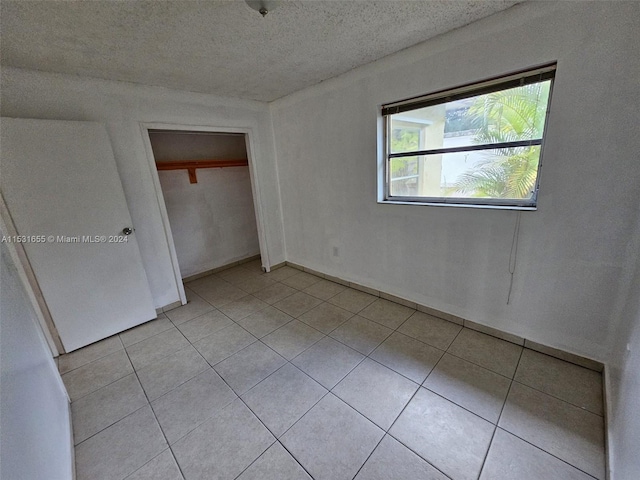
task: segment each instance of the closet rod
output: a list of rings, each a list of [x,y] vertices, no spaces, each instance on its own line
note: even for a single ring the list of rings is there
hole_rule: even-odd
[[[220,168],[231,167],[248,166],[248,159],[215,159],[211,160],[179,161],[164,161],[156,162],[157,170],[179,170],[184,169],[188,171],[190,183],[197,183],[196,169],[201,168]]]

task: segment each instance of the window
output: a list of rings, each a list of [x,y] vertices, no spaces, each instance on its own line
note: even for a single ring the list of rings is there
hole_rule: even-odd
[[[541,154],[552,84],[556,68],[555,64],[520,73],[382,106],[385,131],[385,201],[476,206],[488,206],[533,209],[536,205]]]

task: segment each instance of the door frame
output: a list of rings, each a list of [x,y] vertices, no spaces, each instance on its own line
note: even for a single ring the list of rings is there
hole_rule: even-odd
[[[270,266],[266,236],[264,225],[264,215],[259,183],[256,176],[257,166],[253,153],[255,151],[253,139],[254,135],[252,127],[222,127],[210,125],[175,124],[169,123],[147,122],[141,122],[140,126],[155,193],[161,215],[163,226],[171,260],[175,279],[181,301],[184,306],[187,302],[172,234],[165,201],[160,182],[149,134],[149,130],[193,131],[215,133],[229,133],[244,134],[246,147],[253,200],[258,235],[259,247],[263,266],[269,272]]]
[[[65,353],[65,350],[44,298],[37,280],[23,246],[21,243],[6,242],[9,253],[14,263],[30,303],[36,315],[40,327],[53,357],[57,357],[61,354]],[[6,236],[17,236],[18,234],[3,196],[0,191],[0,229]]]

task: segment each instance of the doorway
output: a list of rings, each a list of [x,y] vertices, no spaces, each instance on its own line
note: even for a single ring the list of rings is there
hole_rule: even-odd
[[[250,154],[248,132],[210,131],[148,128],[147,132],[159,183],[159,187],[166,211],[165,221],[169,223],[180,279],[203,275],[220,267],[261,255],[260,238],[253,192],[251,171],[249,166]]]

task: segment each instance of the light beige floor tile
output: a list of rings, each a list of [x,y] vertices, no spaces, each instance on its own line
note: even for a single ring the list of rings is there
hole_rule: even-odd
[[[452,354],[493,371],[512,379],[514,374],[523,348],[510,342],[493,337],[489,335],[465,328],[460,333],[448,349],[448,353]]]
[[[128,347],[125,348],[135,369],[138,370],[153,364],[162,358],[171,354],[188,346],[189,342],[185,338],[174,326],[172,328]]]
[[[322,300],[302,292],[298,292],[274,304],[275,307],[296,318],[322,303]]]
[[[269,432],[239,399],[229,405],[213,417],[176,443],[173,447],[174,454],[186,479],[191,480],[213,480],[234,479],[263,453],[276,440]]]
[[[462,328],[458,325],[421,312],[416,312],[403,324],[397,330],[404,334],[442,350],[446,350],[456,337]]]
[[[514,382],[511,389],[499,423],[500,427],[591,475],[600,479],[604,479],[604,423],[602,417],[523,385]]]
[[[414,313],[417,311],[415,310],[404,306],[384,299],[378,299],[362,310],[358,315],[381,324],[393,329],[397,328]]]
[[[327,389],[331,389],[357,365],[365,358],[362,354],[328,337],[325,337],[293,360],[292,363],[316,380]]]
[[[296,293],[298,290],[286,285],[279,283],[275,283],[254,293],[254,296],[267,303],[271,305],[283,299]]]
[[[58,367],[60,375],[99,359],[124,348],[118,335],[113,336],[77,350],[68,354],[63,354],[58,357]]]
[[[390,335],[394,331],[389,328],[356,315],[330,333],[330,336],[339,341],[366,355],[370,353]]]
[[[246,296],[246,292],[231,284],[219,278],[219,283],[197,292],[201,297],[216,308],[220,308],[234,301]]]
[[[218,310],[212,310],[200,316],[181,324],[177,327],[187,339],[189,342],[193,343],[215,332],[232,324],[232,320]]]
[[[437,395],[421,387],[418,392],[394,424],[389,433],[448,476],[457,480],[476,480],[479,474],[495,428],[492,424]]]
[[[274,285],[276,282],[263,275],[258,275],[260,276],[255,276],[236,283],[236,286],[241,289],[248,293],[252,294],[263,289],[268,287]]]
[[[262,264],[262,260],[259,258],[247,262],[241,263],[240,264],[241,267],[247,269],[247,270],[256,274],[262,275],[264,273]]]
[[[62,375],[63,380],[71,400],[74,401],[107,385],[133,372],[133,368],[124,350],[118,350],[118,351]]]
[[[217,276],[234,285],[239,287],[239,284],[247,280],[255,278],[263,274],[260,272],[254,272],[247,269],[240,265],[218,272]]]
[[[384,434],[383,431],[332,394],[328,394],[283,435],[281,441],[285,447],[316,480],[343,480],[352,479],[374,449]]]
[[[238,325],[232,324],[204,338],[193,345],[211,365],[214,365],[249,345],[257,340],[255,337]]]
[[[140,409],[78,445],[75,450],[77,480],[120,480],[140,468],[168,447],[150,407],[146,406]]]
[[[375,301],[378,297],[350,288],[344,289],[344,291],[329,299],[329,303],[340,307],[353,313],[357,313]]]
[[[300,273],[300,270],[288,266],[284,266],[265,274],[268,278],[280,282],[285,279],[297,274]]]
[[[259,338],[261,338],[293,320],[293,318],[285,313],[271,306],[266,308],[240,320],[237,323],[254,335]]]
[[[171,451],[167,449],[124,480],[183,480],[183,477],[180,471]]]
[[[355,480],[448,480],[448,478],[413,452],[394,439],[390,436],[386,435],[355,478]]]
[[[371,353],[370,357],[419,384],[423,382],[444,353],[443,351],[407,336],[398,332],[395,332],[389,337]]]
[[[125,480],[184,480],[177,463],[171,452],[171,450],[167,449],[155,458],[141,467],[126,478]]]
[[[293,320],[280,328],[262,338],[263,342],[287,359],[291,360],[324,337],[324,334],[297,320]]]
[[[520,360],[514,379],[522,383],[597,414],[603,416],[602,381],[602,375],[598,372],[527,349],[525,349]]]
[[[549,454],[524,441],[517,437],[506,432],[501,429],[497,429],[479,480],[509,480],[513,479],[524,480],[556,479],[569,480],[594,480],[592,477]]]
[[[314,328],[327,334],[336,329],[355,314],[331,304],[325,302],[321,304],[300,316],[299,319]]]
[[[146,394],[151,401],[157,398],[182,384],[211,367],[195,349],[192,345],[175,353],[165,357],[142,369],[137,372],[139,380]]]
[[[291,364],[286,364],[277,371],[243,395],[242,398],[249,407],[276,437],[280,436],[287,430],[327,393],[327,390]]]
[[[239,395],[244,393],[282,366],[287,361],[261,342],[255,342],[216,365],[215,368],[229,386]]]
[[[172,328],[173,324],[164,314],[160,314],[157,319],[150,321],[128,330],[119,334],[122,342],[125,347],[127,347],[167,330]]]
[[[144,406],[148,404],[147,399],[134,373],[127,376],[75,401],[71,405],[74,442],[78,444]]]
[[[168,311],[164,314],[176,325],[178,325],[211,311],[215,308],[202,298],[196,294],[186,290],[188,303],[187,304]]]
[[[228,282],[216,275],[212,274],[189,282],[185,284],[185,287],[199,295],[204,291],[208,291],[216,287],[227,284],[228,286]]]
[[[298,290],[302,290],[309,287],[323,279],[311,274],[304,272],[299,272],[295,274],[279,281],[284,284],[290,286]]]
[[[378,363],[370,359],[365,359],[340,382],[332,391],[337,396],[354,408],[359,412],[385,430],[389,428],[416,391],[419,385]]]
[[[238,321],[256,312],[268,307],[268,304],[251,295],[248,295],[223,306],[219,308],[224,314],[233,320]]]
[[[346,287],[336,283],[323,279],[318,282],[304,289],[303,291],[308,294],[323,300],[327,300],[332,297],[345,290],[346,290]]]
[[[246,470],[238,478],[238,480],[313,480],[287,451],[283,448],[281,444],[276,442],[257,460]]]
[[[495,424],[498,420],[508,392],[511,381],[505,377],[449,354],[445,354],[438,364],[425,381],[424,386],[430,390],[465,408],[491,422]]]
[[[216,372],[207,370],[163,396],[155,400],[151,403],[154,412],[169,443],[172,444],[221,410],[237,397]]]

